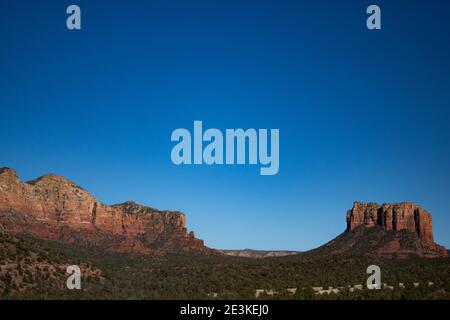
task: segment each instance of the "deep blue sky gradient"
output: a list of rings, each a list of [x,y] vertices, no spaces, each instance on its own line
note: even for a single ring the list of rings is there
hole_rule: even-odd
[[[223,248],[284,249],[307,250],[326,242],[345,229],[345,214],[355,200],[383,202],[416,201],[433,214],[436,241],[450,247],[450,7],[448,0],[418,1],[285,1],[281,0],[159,1],[10,1],[0,0],[0,166],[14,167],[22,179],[27,180],[49,172],[64,175],[90,191],[101,201],[110,204],[132,199],[154,207],[186,211],[188,226],[211,247]],[[205,128],[280,128],[280,173],[275,176],[259,176],[259,166],[174,166],[170,158],[172,130],[182,127],[192,129],[193,120],[202,120]],[[370,31],[365,28],[366,7],[374,2],[382,8],[382,31]],[[82,11],[82,31],[68,31],[65,26],[66,9],[69,4],[78,4]]]

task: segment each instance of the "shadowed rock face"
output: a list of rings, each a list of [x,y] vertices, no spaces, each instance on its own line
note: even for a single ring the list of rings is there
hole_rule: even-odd
[[[196,239],[193,232],[188,233],[185,226],[185,216],[182,212],[170,211],[162,211],[131,202],[110,206],[104,204],[96,200],[90,193],[63,177],[51,174],[43,176],[35,180],[21,183],[14,170],[3,167],[0,171],[0,226],[9,232],[29,234],[44,239],[73,242],[80,238],[90,240],[96,244],[102,244],[112,251],[123,252],[155,253],[160,254],[166,251],[208,251],[202,240]]]
[[[437,256],[447,256],[447,252],[444,247],[440,246],[434,242],[432,227],[432,217],[428,212],[416,204],[407,202],[396,204],[387,204],[379,205],[375,203],[365,203],[355,202],[352,209],[347,212],[347,231],[354,230],[360,226],[369,227],[379,226],[388,231],[400,231],[405,230],[414,234],[419,245],[418,254],[422,255]],[[388,251],[394,251],[397,246],[395,243],[388,243],[385,249]]]

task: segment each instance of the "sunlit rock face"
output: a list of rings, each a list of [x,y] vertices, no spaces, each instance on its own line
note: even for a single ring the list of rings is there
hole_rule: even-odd
[[[416,235],[419,246],[423,252],[417,252],[422,255],[426,255],[447,256],[447,252],[444,247],[440,246],[434,242],[432,227],[432,216],[425,210],[415,203],[406,202],[395,204],[387,204],[379,205],[375,203],[365,203],[355,202],[352,209],[347,212],[347,231],[352,230],[360,226],[370,227],[379,226],[387,230],[397,231],[406,230],[410,231]]]
[[[53,240],[62,240],[66,242],[74,242],[81,239],[106,246],[110,251],[127,252],[152,253],[160,254],[173,251],[195,251],[206,252],[210,249],[205,247],[203,241],[195,238],[194,232],[188,232],[185,226],[186,217],[183,213],[175,211],[162,211],[137,204],[131,201],[116,205],[109,206],[98,201],[87,191],[61,176],[51,174],[43,176],[35,180],[21,183],[14,170],[3,167],[0,171],[0,225],[9,232],[29,234],[39,238]]]

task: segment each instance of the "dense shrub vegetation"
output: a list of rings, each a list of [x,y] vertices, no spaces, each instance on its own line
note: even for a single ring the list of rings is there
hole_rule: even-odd
[[[275,290],[278,294],[269,296],[262,294],[259,298],[284,299],[450,299],[450,258],[432,259],[418,258],[404,259],[384,259],[345,255],[337,257],[321,256],[317,258],[307,255],[262,259],[253,259],[214,255],[205,256],[189,254],[172,255],[157,257],[106,253],[99,249],[70,247],[56,243],[0,235],[0,298],[5,299],[12,298],[79,299],[255,299],[255,289]],[[382,272],[382,282],[395,287],[394,290],[358,290],[349,293],[348,286],[359,284],[365,285],[367,277],[366,268],[372,264],[380,265]],[[65,267],[72,264],[80,265],[83,271],[82,290],[68,290],[65,285],[67,277]],[[337,294],[316,295],[311,288],[317,286],[326,288],[331,287],[345,287]],[[296,294],[288,294],[286,288],[298,288]],[[404,289],[397,287],[400,282],[406,284]],[[419,287],[414,287],[413,283],[420,283]]]

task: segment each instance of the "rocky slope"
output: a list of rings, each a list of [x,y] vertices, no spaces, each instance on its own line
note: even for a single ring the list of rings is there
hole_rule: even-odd
[[[0,232],[0,297],[10,294],[16,294],[33,291],[39,296],[44,291],[48,292],[51,290],[58,291],[65,290],[66,282],[68,276],[66,272],[68,266],[76,264],[80,266],[83,286],[88,282],[101,286],[104,279],[101,270],[86,263],[80,263],[77,258],[73,258],[29,240],[20,238]],[[15,298],[21,298],[19,295]]]
[[[14,170],[3,167],[0,171],[0,228],[12,234],[28,234],[41,239],[54,240],[77,244],[84,243],[105,246],[108,250],[116,252],[129,252],[163,254],[165,252],[189,251],[204,252],[210,250],[204,246],[203,241],[196,238],[193,232],[187,232],[185,225],[186,218],[183,213],[175,211],[162,211],[147,207],[131,202],[109,206],[98,201],[87,191],[61,176],[49,174],[32,181],[21,183]]]

